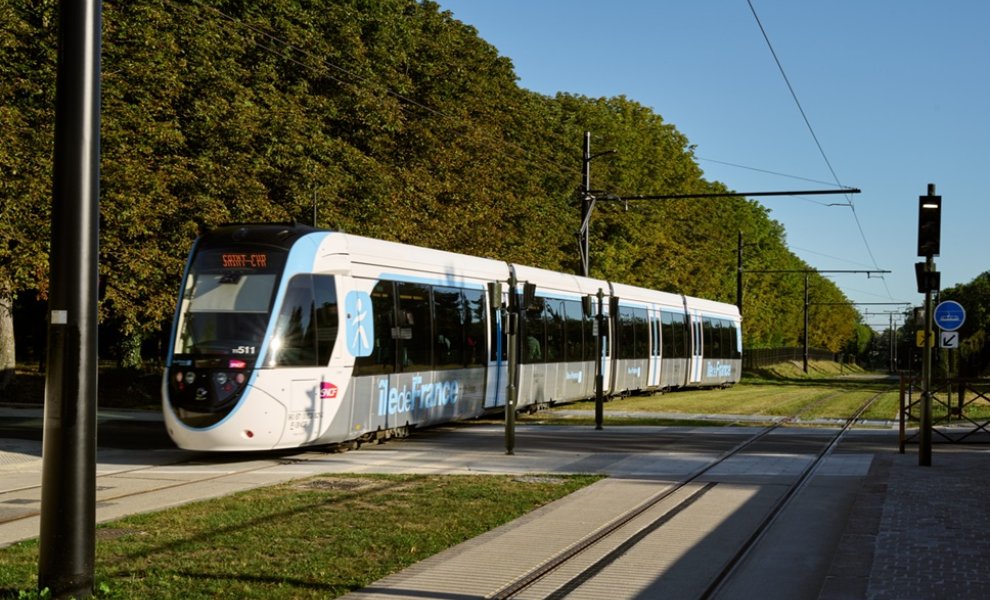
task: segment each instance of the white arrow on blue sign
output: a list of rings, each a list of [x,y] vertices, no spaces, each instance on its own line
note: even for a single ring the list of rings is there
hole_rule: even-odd
[[[948,300],[940,303],[936,306],[933,317],[936,325],[943,331],[954,331],[960,328],[964,324],[966,313],[962,305],[954,301]]]

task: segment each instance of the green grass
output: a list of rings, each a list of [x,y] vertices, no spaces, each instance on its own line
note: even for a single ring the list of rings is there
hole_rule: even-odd
[[[888,380],[869,378],[847,378],[840,375],[862,374],[861,370],[851,371],[834,363],[813,363],[809,365],[810,374],[805,375],[800,365],[785,364],[745,377],[741,383],[727,389],[677,391],[663,394],[632,396],[610,400],[604,406],[604,415],[608,423],[618,425],[690,425],[695,424],[720,425],[733,423],[732,415],[765,416],[768,421],[778,417],[796,415],[805,420],[820,419],[845,420],[875,394],[882,394],[864,415],[867,419],[892,420],[897,418],[898,402],[898,389]],[[557,406],[549,410],[521,417],[519,421],[557,424],[593,422],[593,417],[570,415],[571,411],[594,411],[594,401]],[[694,414],[727,415],[725,420],[691,419]],[[651,414],[671,413],[685,416],[684,418],[666,419]]]
[[[595,476],[436,476],[330,475],[289,483],[155,513],[125,518],[100,527],[97,532],[96,566],[97,598],[332,598],[362,587],[386,575],[507,522],[599,479]],[[0,598],[36,598],[38,550],[37,540],[0,549]]]

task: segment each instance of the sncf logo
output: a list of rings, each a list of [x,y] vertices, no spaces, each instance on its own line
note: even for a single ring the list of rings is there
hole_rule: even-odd
[[[337,397],[338,387],[332,383],[328,382],[321,382],[320,387],[320,399],[334,399]]]

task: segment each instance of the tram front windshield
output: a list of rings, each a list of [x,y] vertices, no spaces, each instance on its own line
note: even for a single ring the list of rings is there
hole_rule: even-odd
[[[202,250],[194,258],[182,289],[175,339],[174,356],[188,359],[199,359],[237,357],[252,365],[260,352],[281,270],[285,260],[285,252],[269,249],[239,248],[235,250],[230,248]]]

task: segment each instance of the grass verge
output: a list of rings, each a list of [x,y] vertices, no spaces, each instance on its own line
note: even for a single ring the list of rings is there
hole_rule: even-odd
[[[611,425],[693,425],[727,425],[735,423],[734,415],[765,417],[769,421],[779,417],[797,415],[803,420],[845,420],[870,397],[881,395],[862,417],[871,420],[895,420],[898,414],[899,392],[889,379],[840,376],[840,366],[834,363],[820,364],[807,376],[792,376],[786,379],[768,372],[744,378],[741,383],[727,389],[689,390],[660,394],[620,397],[608,401],[605,406],[605,417]],[[588,401],[565,405],[523,417],[520,421],[553,424],[579,423],[593,418],[585,415],[594,409],[594,402]],[[790,371],[790,366],[775,367],[775,371]],[[726,415],[725,420],[711,419],[711,415]],[[708,415],[705,419],[692,418],[693,415]],[[845,366],[843,376],[850,371]]]
[[[330,598],[342,595],[518,517],[600,479],[596,476],[438,476],[334,475],[313,478],[247,492],[151,514],[129,517],[101,526],[97,531],[96,566],[97,598]],[[0,598],[36,598],[38,552],[37,540],[0,549]]]

